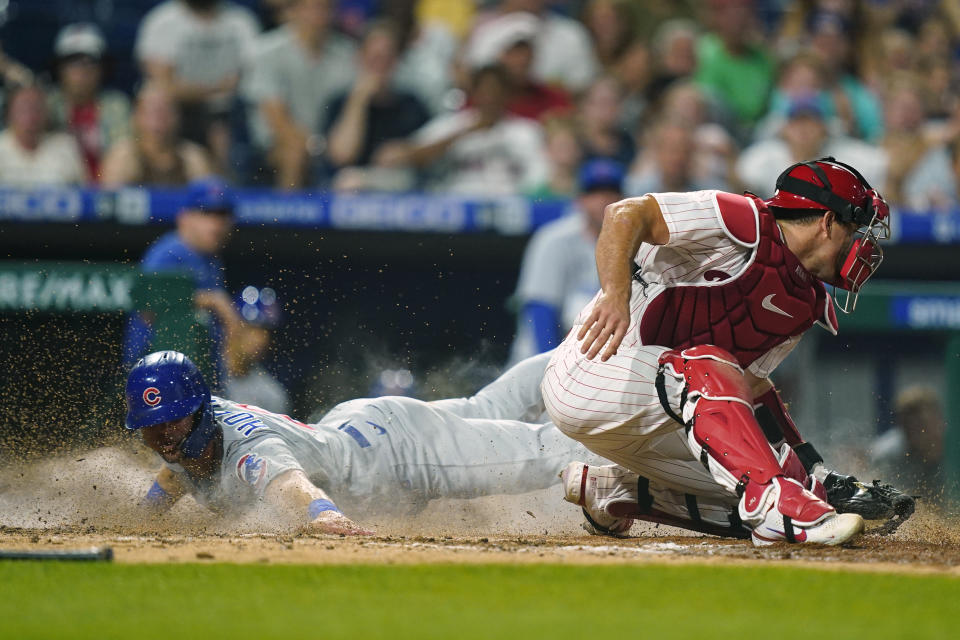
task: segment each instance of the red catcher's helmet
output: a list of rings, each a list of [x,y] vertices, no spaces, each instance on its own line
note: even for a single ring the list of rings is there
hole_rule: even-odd
[[[815,161],[794,164],[778,176],[775,195],[766,202],[768,206],[786,209],[800,209],[833,210],[842,222],[854,222],[859,226],[868,226],[882,199],[857,170],[829,156]],[[884,202],[882,220],[889,216]],[[880,201],[874,203],[874,196]]]
[[[781,211],[777,217],[790,218],[789,210],[797,210],[797,217],[804,215],[803,210],[833,211],[841,222],[857,224],[858,231],[841,267],[838,279],[830,284],[848,293],[838,304],[843,312],[853,311],[859,290],[879,266],[884,254],[878,241],[888,238],[890,233],[888,204],[855,168],[827,156],[818,160],[794,164],[778,177],[774,196],[765,202],[768,206],[786,210],[786,215]]]

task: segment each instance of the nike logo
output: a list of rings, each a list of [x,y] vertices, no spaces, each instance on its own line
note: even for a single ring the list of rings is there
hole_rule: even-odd
[[[761,305],[764,309],[768,310],[781,315],[791,318],[793,318],[793,316],[773,304],[772,300],[776,294],[770,294],[763,298]]]

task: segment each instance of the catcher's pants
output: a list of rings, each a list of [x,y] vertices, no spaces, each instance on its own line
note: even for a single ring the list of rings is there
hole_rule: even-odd
[[[542,394],[548,415],[562,432],[583,444],[593,452],[648,480],[652,506],[671,515],[693,520],[701,518],[714,524],[729,525],[739,500],[737,496],[720,485],[689,449],[683,426],[669,417],[661,404],[655,383],[659,367],[658,358],[668,348],[657,346],[620,347],[617,354],[603,363],[598,356],[591,361],[579,352],[580,346],[572,332],[554,352],[543,379]],[[666,395],[673,403],[680,395],[683,381],[666,374],[664,379]],[[634,483],[630,481],[619,490],[611,488],[610,493],[613,497],[638,492]],[[673,409],[680,414],[678,403]]]
[[[550,423],[536,422],[544,414],[539,384],[550,357],[549,352],[521,362],[472,397],[429,402],[403,397],[385,397],[355,400],[340,404],[324,417],[324,424],[337,425],[348,422],[364,433],[366,446],[351,454],[351,468],[337,485],[358,501],[382,503],[398,498],[412,508],[433,498],[467,498],[496,494],[516,494],[546,488],[559,483],[558,474],[570,460],[592,459],[603,464],[581,444],[566,437]]]

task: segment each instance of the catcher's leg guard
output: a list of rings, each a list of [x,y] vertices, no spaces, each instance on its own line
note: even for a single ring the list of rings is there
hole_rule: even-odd
[[[740,496],[749,481],[767,485],[773,477],[782,473],[779,462],[754,416],[751,393],[744,379],[743,372],[732,355],[716,346],[696,346],[682,351],[670,350],[660,356],[660,376],[669,375],[683,379],[685,383],[679,403],[682,417],[678,416],[665,396],[664,386],[658,375],[658,386],[665,409],[686,426],[688,445],[719,483]]]
[[[752,528],[754,543],[760,545],[779,540],[794,542],[813,541],[830,544],[843,542],[862,530],[862,520],[837,522],[835,509],[804,488],[801,482],[784,477],[784,470],[754,416],[751,394],[738,364],[732,355],[716,346],[703,345],[681,351],[671,350],[661,355],[657,388],[665,410],[686,427],[688,446],[721,485],[740,496],[739,513],[744,523]],[[681,378],[685,381],[678,403],[680,416],[673,410],[662,380],[664,374]]]
[[[799,482],[808,490],[821,500],[827,502],[827,493],[823,484],[816,477],[807,474],[805,467],[796,453],[789,444],[783,443],[777,452],[777,457],[784,475]]]

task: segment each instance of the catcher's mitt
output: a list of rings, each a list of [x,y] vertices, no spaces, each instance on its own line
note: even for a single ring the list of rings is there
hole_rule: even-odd
[[[854,476],[847,476],[831,472],[826,477],[823,484],[827,492],[828,502],[840,513],[856,513],[868,520],[886,520],[880,527],[868,532],[877,535],[888,535],[892,533],[913,514],[915,507],[915,497],[905,494],[891,485],[875,480],[870,484],[859,482]]]

